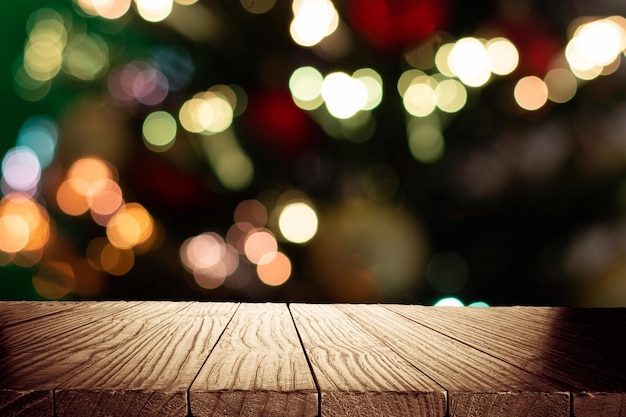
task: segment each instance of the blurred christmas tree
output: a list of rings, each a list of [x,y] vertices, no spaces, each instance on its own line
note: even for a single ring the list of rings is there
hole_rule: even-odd
[[[537,1],[447,2],[432,0],[352,0],[236,1],[198,0],[82,0],[55,2],[40,0],[2,5],[2,68],[0,244],[0,299],[209,299],[436,303],[439,299],[497,304],[625,305],[626,297],[626,233],[624,176],[626,165],[626,74],[621,63],[626,45],[626,7],[618,2]]]

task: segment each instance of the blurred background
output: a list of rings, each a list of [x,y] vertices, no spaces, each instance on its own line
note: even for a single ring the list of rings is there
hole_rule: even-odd
[[[626,70],[622,62],[626,45],[626,3],[615,0],[586,1],[300,0],[31,0],[0,5],[0,177],[0,299],[61,299],[244,300],[327,302],[395,302],[424,304],[626,306]]]

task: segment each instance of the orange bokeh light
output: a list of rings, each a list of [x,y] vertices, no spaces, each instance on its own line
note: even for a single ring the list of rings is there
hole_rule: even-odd
[[[268,263],[257,264],[257,273],[261,281],[267,285],[272,286],[276,286],[281,285],[287,281],[290,277],[292,268],[291,263],[287,256],[281,252],[277,252]]]

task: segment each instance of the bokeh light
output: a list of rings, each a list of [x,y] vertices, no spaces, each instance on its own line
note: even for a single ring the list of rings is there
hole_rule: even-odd
[[[449,307],[460,307],[464,306],[463,302],[457,298],[453,297],[446,297],[437,301],[434,305],[435,306],[442,307],[440,306]]]
[[[161,103],[167,96],[169,89],[169,82],[166,76],[159,70],[155,68],[150,64],[142,61],[138,61],[113,68],[109,73],[107,79],[107,85],[109,93],[122,104],[129,106],[136,102],[150,106],[155,106]]]
[[[116,182],[110,179],[103,179],[96,182],[93,187],[96,192],[89,193],[86,198],[92,217],[96,223],[102,226],[106,226],[111,216],[117,212],[124,202],[121,188]]]
[[[455,43],[447,43],[440,46],[435,55],[435,63],[436,67],[440,73],[446,76],[451,77],[457,76],[450,67],[449,60],[451,52],[455,45]]]
[[[36,154],[42,169],[47,167],[53,160],[58,140],[58,127],[56,122],[48,116],[32,116],[23,123],[20,129],[17,141],[17,145],[29,148]]]
[[[572,99],[575,95],[577,91],[578,85],[576,78],[569,69],[561,68],[556,68],[551,70],[545,75],[544,80],[547,89],[548,99],[556,103],[564,103]]]
[[[263,228],[255,228],[248,233],[245,239],[244,250],[245,255],[250,262],[254,264],[258,264],[267,263],[271,261],[277,253],[278,247],[277,241],[273,233],[269,229]]]
[[[179,252],[181,261],[186,270],[192,273],[196,284],[205,289],[213,289],[219,287],[225,280],[229,276],[236,272],[239,265],[239,256],[237,252],[230,244],[226,243],[220,235],[214,232],[206,232],[188,239],[182,244]]]
[[[370,68],[363,68],[356,71],[352,74],[352,77],[362,82],[365,86],[367,90],[367,100],[365,104],[362,108],[362,110],[373,110],[380,104],[383,98],[383,80],[379,73]]]
[[[169,16],[172,11],[173,4],[173,0],[135,0],[135,5],[140,16],[145,20],[149,22],[159,22],[165,20]]]
[[[403,103],[407,112],[413,116],[422,117],[429,115],[435,110],[437,103],[437,97],[433,88],[430,82],[431,78],[427,76],[423,76],[413,81],[413,82],[406,90],[403,97]]]
[[[41,177],[41,166],[38,157],[31,148],[22,146],[12,148],[6,153],[2,161],[2,181],[8,185],[9,190],[28,192],[33,190],[38,184]]]
[[[520,79],[517,83],[514,90],[514,96],[517,103],[523,109],[531,111],[537,110],[544,106],[548,99],[548,88],[541,78],[534,76],[528,76]]]
[[[146,241],[150,238],[154,231],[154,222],[152,217],[144,207],[137,203],[127,203],[120,208],[108,222],[106,228],[106,232],[110,242],[119,249],[129,249]]]
[[[107,67],[109,63],[108,51],[108,47],[105,41],[97,35],[92,35],[84,34],[76,36],[70,41],[65,50],[63,58],[63,69],[72,76],[80,80],[88,81],[93,80],[99,76]]]
[[[609,18],[589,22],[579,26],[565,48],[565,54],[568,62],[573,69],[583,72],[592,70],[597,67],[603,67],[612,63],[624,49],[625,30],[618,24]]]
[[[144,140],[150,149],[157,151],[163,151],[169,149],[173,143],[177,132],[177,126],[176,121],[172,115],[165,111],[155,111],[157,112],[150,113],[143,122],[142,131]]]
[[[131,4],[131,0],[92,0],[93,6],[94,11],[100,16],[106,19],[117,19],[122,17],[130,8]]]
[[[231,125],[233,118],[233,108],[228,100],[221,95],[207,90],[206,92],[197,94],[191,99],[185,102],[181,107],[179,113],[179,120],[184,129],[193,133],[203,133],[210,134],[222,132],[227,129]]]
[[[348,119],[364,108],[368,101],[368,89],[362,81],[358,80],[343,72],[334,72],[329,74],[324,78],[321,89],[321,94],[330,113],[335,117],[341,119]]]
[[[454,79],[447,79],[439,82],[435,88],[436,104],[439,109],[448,113],[455,113],[460,111],[467,103],[467,91],[463,84]]]
[[[318,70],[313,67],[308,66],[297,68],[291,75],[289,81],[289,86],[291,94],[295,104],[299,107],[305,110],[313,110],[319,107],[324,102],[321,93],[323,80],[323,76]]]
[[[15,253],[24,249],[30,237],[30,231],[28,223],[20,216],[16,214],[5,214],[0,217],[0,250],[6,253]]]
[[[303,202],[294,202],[286,205],[281,211],[279,215],[279,228],[284,238],[293,243],[305,243],[314,237],[317,231],[318,223],[317,213],[310,204]]]
[[[498,75],[507,75],[514,71],[517,67],[519,60],[519,54],[514,44],[509,40],[505,38],[495,38],[488,41],[486,45],[486,51],[491,72]]]
[[[121,249],[107,242],[101,249],[99,259],[102,270],[112,275],[119,276],[127,274],[132,268],[134,264],[135,258],[134,252],[129,249]]]
[[[478,87],[487,83],[491,76],[491,65],[487,51],[484,44],[478,39],[471,37],[466,37],[457,41],[452,48],[448,57],[447,63],[452,73],[457,76],[465,85],[473,87]]]
[[[271,286],[278,286],[283,284],[290,278],[292,270],[292,266],[288,257],[283,252],[278,252],[268,261],[257,265],[256,269],[260,280],[265,284]]]
[[[254,199],[250,199],[239,202],[234,212],[234,219],[237,224],[245,223],[257,227],[264,227],[267,221],[267,211],[264,205],[258,200]]]
[[[337,28],[339,24],[339,16],[333,4],[330,0],[293,0],[292,6],[294,17],[290,25],[290,33],[293,40],[299,45],[309,47],[316,45],[323,39],[333,33]]]

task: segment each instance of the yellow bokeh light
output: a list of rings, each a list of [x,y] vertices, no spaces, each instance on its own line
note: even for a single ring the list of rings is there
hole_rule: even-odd
[[[282,209],[279,215],[279,228],[284,238],[293,243],[305,243],[314,237],[317,232],[318,224],[318,219],[317,214],[313,208],[308,204],[304,202],[295,202],[287,205]]]
[[[205,133],[209,134],[218,133],[228,129],[232,123],[233,117],[233,108],[229,100],[220,94],[211,91],[207,91],[195,95],[194,97],[183,104],[179,112],[179,120],[184,129],[193,133]]]
[[[322,75],[316,68],[308,66],[306,67],[301,67],[295,70],[290,77],[289,82],[289,88],[295,103],[300,107],[306,110],[312,110],[318,107],[324,102],[321,93],[323,79]]]
[[[157,150],[164,150],[169,148],[173,144],[177,131],[177,126],[175,118],[165,111],[156,111],[148,115],[144,121],[142,128],[143,138],[148,144],[152,146],[151,149]]]
[[[519,54],[514,44],[506,38],[496,38],[489,41],[486,46],[486,50],[491,72],[498,75],[507,75],[514,71],[517,67],[519,60]]]
[[[383,86],[382,77],[374,70],[370,68],[364,68],[356,71],[352,74],[352,77],[362,82],[365,86],[367,90],[367,101],[361,110],[373,110],[381,103],[383,96]]]
[[[109,221],[107,225],[106,233],[109,240],[113,245],[120,249],[129,249],[148,240],[154,231],[154,222],[151,216],[144,207],[137,203],[128,203],[121,207]]]
[[[577,28],[572,38],[568,43],[565,49],[565,56],[574,73],[576,74],[575,70],[585,73],[597,67],[601,67],[606,66],[612,63],[624,49],[625,30],[616,21],[609,19],[599,19],[583,24]]]
[[[293,7],[294,17],[290,25],[290,33],[293,40],[298,44],[302,46],[308,47],[316,45],[324,38],[330,35],[337,29],[339,22],[339,17],[337,11],[331,1],[327,0],[294,0]]]
[[[421,77],[427,77],[423,71],[416,69],[411,69],[402,73],[398,80],[397,85],[397,90],[402,98],[405,94],[405,93],[408,88],[413,82]]]
[[[277,252],[271,260],[265,263],[257,265],[257,273],[261,281],[265,284],[271,286],[279,286],[286,282],[290,277],[292,269],[291,263],[288,257],[281,252]]]
[[[419,119],[409,125],[408,134],[409,148],[414,158],[420,162],[430,164],[438,161],[443,155],[445,148],[445,144],[443,136],[439,128],[429,123],[419,123]]]
[[[341,72],[334,72],[326,76],[322,84],[321,92],[329,112],[335,117],[341,119],[348,119],[364,108],[368,101],[368,89],[360,80],[356,79],[345,73]]]
[[[436,88],[435,88],[436,102],[437,107],[441,110],[448,113],[454,113],[460,111],[465,105],[467,101],[467,91],[463,84],[453,79],[447,79],[438,83]]]
[[[403,98],[403,103],[405,108],[408,113],[414,116],[421,117],[427,116],[435,110],[437,101],[437,97],[433,88],[427,82],[415,82],[408,87]]]
[[[183,104],[179,112],[179,120],[184,129],[193,133],[199,133],[205,130],[207,124],[206,120],[212,119],[211,108],[203,99],[197,98],[192,98]]]
[[[435,64],[440,73],[446,76],[454,78],[455,74],[450,67],[449,60],[450,54],[455,45],[454,43],[448,43],[440,46],[435,56]]]
[[[160,22],[167,18],[171,13],[173,6],[173,0],[134,0],[139,14],[144,20],[151,22]]]
[[[569,70],[562,68],[555,68],[547,73],[544,79],[548,92],[548,99],[556,103],[564,103],[572,99],[575,95],[577,91],[577,81],[575,76]]]
[[[202,119],[202,123],[206,132],[210,133],[216,133],[224,131],[231,125],[233,118],[233,109],[228,100],[221,96],[210,91],[201,94],[202,99],[207,103],[210,109],[210,117]]]
[[[28,43],[24,52],[24,67],[29,76],[38,81],[45,81],[51,79],[60,71],[62,63],[62,57],[63,47],[54,42],[42,41],[35,43]]]
[[[543,80],[535,76],[527,76],[519,80],[516,85],[514,91],[514,96],[517,103],[523,109],[531,111],[537,110],[546,104],[548,97],[548,89]]]
[[[270,262],[273,257],[277,252],[278,244],[273,233],[267,229],[263,228],[257,228],[249,232],[245,239],[244,250],[245,255],[249,261],[255,264],[258,264],[262,262]]]
[[[108,48],[106,42],[101,38],[95,35],[79,35],[74,37],[67,47],[64,54],[63,67],[65,71],[78,79],[88,81],[93,80],[99,76],[108,65]]]
[[[448,65],[450,69],[465,85],[473,87],[478,87],[483,85],[488,82],[491,76],[491,67],[486,48],[480,40],[472,37],[467,37],[459,40],[455,43],[448,57]]]

